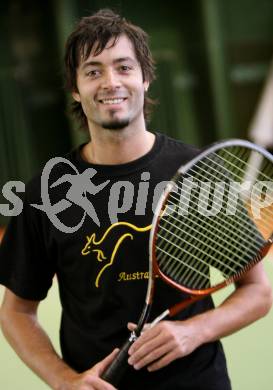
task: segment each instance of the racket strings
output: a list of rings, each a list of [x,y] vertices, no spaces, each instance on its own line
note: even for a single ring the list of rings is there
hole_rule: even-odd
[[[265,184],[265,188],[269,187],[269,194],[267,190],[255,193],[255,187],[252,188],[251,195],[249,190],[250,205],[248,205],[249,211],[255,218],[255,222],[260,230],[262,230],[264,236],[268,237],[272,234],[273,226],[272,222],[273,218],[273,189],[272,185],[273,173],[273,166],[271,160],[264,157],[261,153],[248,149],[243,149],[248,151],[247,158],[247,163],[244,163],[244,160],[239,160],[237,155],[234,156],[238,165],[239,161],[244,168],[240,170],[244,174],[243,182],[249,182],[256,186],[257,182],[261,185]],[[260,201],[263,197],[267,200],[268,204],[263,207],[262,210],[261,215],[255,216],[256,208],[260,206]],[[225,149],[224,154],[232,155],[229,150]],[[218,154],[222,154],[220,150]],[[243,159],[246,159],[245,155]]]
[[[158,243],[159,251],[163,249],[165,254],[172,253],[172,265],[169,260],[157,254],[159,267],[165,272],[168,270],[168,275],[173,278],[176,282],[183,280],[183,283],[189,283],[192,288],[203,288],[207,285],[206,281],[196,277],[202,272],[208,272],[208,266],[213,267],[225,275],[225,278],[239,271],[242,266],[246,266],[247,262],[244,258],[245,256],[243,249],[238,250],[237,248],[233,249],[233,255],[226,256],[225,251],[226,248],[224,244],[217,246],[221,248],[218,250],[212,240],[203,239],[201,240],[190,232],[186,230],[182,231],[184,233],[185,239],[183,239],[177,235],[177,231],[167,239],[162,236],[158,233],[159,238],[165,241],[164,247],[162,242]],[[181,259],[185,259],[183,265],[187,264],[191,267],[189,269],[181,268],[180,263]],[[256,252],[254,247],[251,253],[247,254],[253,258]],[[170,231],[170,227],[165,228],[161,226],[165,233]],[[195,269],[197,270],[197,274],[191,271]],[[166,247],[166,241],[167,240],[169,245]],[[194,276],[195,280],[189,278]],[[175,264],[175,260],[177,260],[178,264]],[[186,237],[188,233],[189,238]],[[180,231],[180,236],[182,236]]]
[[[199,162],[204,165],[205,165],[205,168],[201,167],[199,167],[200,171],[201,171],[199,176],[200,178],[199,182],[205,183],[204,180],[204,175],[208,175],[209,171],[212,170],[217,173],[217,169],[212,167],[211,164],[207,164],[203,161]],[[262,225],[265,227],[270,228],[272,229],[273,207],[271,211],[267,210],[267,214],[263,213],[262,220],[263,219]],[[251,200],[251,208],[259,207],[261,205],[259,200],[255,199],[255,198],[253,194],[252,193]],[[233,200],[229,195],[228,207],[230,208],[232,203],[236,205],[236,200]],[[195,180],[198,181],[198,178],[196,172],[193,172],[190,174],[195,175]],[[216,173],[212,178],[211,182],[215,182],[216,177]],[[270,205],[273,201],[273,197],[268,197],[267,195],[268,200],[270,200]],[[222,178],[224,183],[224,178],[226,182],[226,173],[225,173]],[[218,201],[221,202],[221,198],[217,197],[217,195],[215,195],[216,200],[220,200]],[[202,191],[206,191],[205,187],[203,185],[202,190]],[[210,163],[214,161],[210,159]],[[208,182],[209,178],[205,180]],[[220,180],[217,182],[219,183],[222,181]],[[261,219],[262,218],[255,218],[257,219]],[[271,169],[272,171],[272,166]]]
[[[273,198],[273,190],[272,186],[273,170],[272,163],[263,157],[262,155],[255,151],[252,151],[249,157],[251,164],[247,163],[243,165],[244,161],[239,159],[235,156],[238,167],[237,168],[240,172],[244,174],[243,180],[242,182],[247,184],[248,183],[253,185],[252,190],[245,191],[246,195],[242,194],[242,195],[247,201],[247,196],[251,207],[250,211],[255,214],[255,208],[259,207],[261,201],[263,197],[269,202],[267,206],[271,206],[270,211],[268,207],[264,207],[267,212],[263,211],[262,216],[263,222],[263,226],[272,229],[272,222],[273,212],[272,208]],[[255,185],[259,183],[259,185],[264,185],[264,188],[255,188]],[[243,170],[238,166],[239,162],[243,166]],[[261,219],[260,214],[259,217],[255,217],[256,220]],[[260,171],[256,166],[261,166]],[[261,223],[261,221],[255,221],[255,223]],[[225,153],[232,154],[228,151],[225,151]],[[269,193],[267,190],[267,187],[269,187]],[[263,191],[258,191],[262,189]],[[263,179],[267,179],[266,181]],[[265,187],[266,189],[264,192]]]
[[[198,254],[202,253],[206,255],[210,256],[210,253],[207,251],[205,251],[196,247],[196,243],[192,242],[190,242],[185,231],[182,232],[185,233],[185,238],[180,237],[176,235],[177,236],[174,237],[178,239],[176,241],[172,241],[164,236],[161,236],[159,233],[158,235],[161,239],[167,241],[165,242],[175,246],[178,250],[181,248],[181,243],[185,244],[184,245],[184,248],[188,246],[190,249],[190,253],[194,256],[195,252],[199,253]],[[226,262],[222,262],[220,259],[217,263],[219,265],[223,265],[223,267],[226,267],[233,271],[234,271],[234,268],[230,267]],[[235,261],[237,260],[230,259],[230,257],[223,255],[227,261],[233,262],[235,266],[239,264]],[[214,247],[214,252],[222,256],[222,253],[215,248]],[[168,229],[161,226],[164,231],[168,232]],[[167,246],[166,244],[164,249],[167,249],[168,244]],[[173,251],[174,255],[176,255],[175,250]],[[192,236],[189,237],[192,238]]]
[[[208,164],[204,161],[200,161],[200,165],[201,164],[205,165],[205,168],[199,167],[200,171],[204,172],[203,173],[203,174],[200,174],[200,177],[203,179],[204,175],[204,173],[207,175],[208,175],[208,171],[206,170],[210,169],[214,171],[216,173],[219,167],[220,166],[216,166],[216,168],[214,168],[210,165],[212,164]],[[233,172],[232,174],[234,178],[239,179],[241,179],[241,176],[238,175]],[[244,171],[236,166],[237,170],[244,172]],[[214,161],[208,158],[209,163],[214,162]],[[216,176],[215,175],[212,177],[215,182],[215,180]],[[273,201],[273,197],[270,197],[270,200]],[[229,174],[231,174],[231,172],[229,169]],[[255,202],[257,203],[258,202],[254,200],[254,202]],[[203,180],[200,180],[201,182],[205,180]],[[225,173],[224,176],[225,178]],[[273,173],[272,176],[273,178]],[[271,180],[272,182],[272,177]]]
[[[157,246],[157,256],[160,269],[171,277],[177,282],[182,282],[184,284],[197,289],[204,288],[209,284],[207,282],[209,278],[208,273],[208,266],[213,267],[222,273],[226,278],[239,271],[242,267],[247,265],[247,261],[244,260],[245,254],[242,250],[233,253],[233,257],[227,257],[215,250],[215,246],[211,246],[211,241],[209,242],[199,240],[191,241],[189,240],[182,243],[173,242],[173,235],[168,241],[168,247],[162,245],[162,241]],[[159,233],[158,234],[160,239],[164,241]],[[253,250],[253,257],[256,252]],[[208,245],[211,247],[207,250]],[[224,246],[221,247],[224,251]],[[163,257],[161,252],[163,252],[164,256]],[[203,274],[207,275],[205,278]],[[174,238],[177,238],[176,234]]]
[[[267,179],[267,181],[272,181],[272,163],[264,159],[262,155],[257,152],[244,149],[243,152],[241,148],[237,148],[237,150],[242,151],[241,156],[236,150],[232,153],[227,149],[220,150],[217,155],[230,165],[232,165],[235,169],[244,174],[245,174],[246,170],[245,168],[250,168],[252,172],[256,172],[256,178],[262,179]],[[258,158],[259,155],[262,159],[262,165],[260,169],[256,168],[251,164],[246,161],[249,160],[251,153],[255,154]],[[230,157],[235,160],[231,164]],[[240,163],[243,167],[243,169],[237,164]],[[226,155],[227,157],[223,157]],[[268,173],[267,171],[268,168]]]
[[[217,213],[214,217],[213,224],[221,229],[226,228],[227,230],[227,239],[230,234],[230,228],[235,231],[238,230],[238,234],[243,235],[243,230],[242,232],[241,225],[238,229],[234,224],[234,220],[231,214],[229,222],[229,215],[227,215],[226,223],[224,228],[222,222],[222,218],[220,214],[220,221],[218,222],[219,216],[217,219]],[[175,206],[177,207],[177,210],[180,215],[180,217],[187,214],[190,210],[185,210],[184,206],[180,207],[182,200],[183,202],[183,197],[177,198],[178,193],[174,192],[170,192],[169,197],[168,205]],[[249,216],[244,207],[239,203],[240,209],[241,210],[237,210],[237,214],[244,220],[244,228],[247,226],[249,225],[251,229],[253,224],[252,220],[250,220]],[[198,202],[197,209],[198,207],[198,212],[196,218],[199,218],[200,222],[204,221],[204,223],[210,220],[203,219],[207,212],[207,208],[201,204],[203,202]],[[190,186],[185,185],[185,181],[183,182],[177,181],[176,185],[179,186],[180,184],[180,189],[182,190],[186,188],[191,189]],[[199,201],[199,196],[195,194],[196,190],[191,193],[191,199]],[[231,200],[230,203],[234,205],[237,204],[235,201]],[[248,238],[248,230],[244,229],[246,235]],[[174,210],[173,207],[170,210],[170,214]],[[205,192],[209,193],[208,189]],[[223,201],[222,197],[220,200]],[[226,200],[224,203],[227,204]]]
[[[166,202],[165,207],[158,224],[157,231],[156,255],[159,268],[167,275],[175,281],[194,289],[204,289],[210,285],[211,275],[211,270],[216,270],[220,272],[222,281],[229,279],[243,272],[260,258],[256,255],[263,248],[266,242],[258,230],[250,216],[246,206],[240,197],[235,199],[228,198],[229,192],[226,186],[217,186],[217,182],[227,183],[238,178],[240,183],[245,179],[248,159],[250,154],[249,150],[238,148],[238,150],[224,150],[221,154],[213,153],[199,161],[194,167],[187,172],[186,179],[192,179],[199,184],[198,188],[192,188],[190,184],[185,186],[185,178],[181,182],[179,174],[174,182],[177,190],[170,192]],[[223,203],[236,209],[236,214],[226,215],[221,208],[215,215],[209,215],[215,202]],[[263,172],[255,170],[255,179],[252,172],[253,182],[257,182],[257,178],[272,178],[272,164],[263,164]],[[190,201],[185,214],[185,195],[182,191],[191,189]],[[201,183],[211,182],[215,189],[213,196],[211,196],[211,185]],[[200,201],[200,182],[203,196]]]
[[[235,155],[229,151],[225,149],[226,150],[220,150],[218,155],[217,153],[211,154],[212,158],[211,159],[208,155],[204,160],[200,160],[199,164],[204,164],[205,161],[215,164],[215,158],[222,160],[216,165],[216,170],[219,168],[225,168],[226,165],[229,168],[226,168],[230,175],[234,178],[239,179],[241,181],[244,176],[245,178],[246,168],[251,168],[251,171],[256,173],[255,179],[267,178],[267,181],[272,181],[273,171],[272,163],[267,161],[263,161],[263,165],[262,169],[268,171],[266,175],[260,170],[247,163],[244,159],[246,158],[245,153],[240,156]],[[234,162],[230,161],[230,156],[234,157]],[[207,167],[210,167],[210,164],[207,164]],[[249,157],[249,152],[246,156]],[[193,167],[193,171],[194,169],[197,167]],[[252,153],[257,153],[256,151]]]
[[[268,161],[264,161],[265,159],[260,155],[256,152],[251,152],[256,154],[256,158],[263,158],[262,162],[261,170],[250,164],[244,161],[243,156],[239,157],[235,155],[226,149],[219,151],[218,156],[222,159],[223,163],[229,166],[228,170],[230,174],[232,174],[233,178],[239,179],[239,181],[244,182],[248,181],[253,184],[260,181],[265,181],[260,179],[266,178],[266,181],[271,183],[273,176],[273,170],[272,163]],[[233,157],[235,161],[233,164],[224,156],[226,153],[228,157],[231,156]],[[247,154],[247,158],[252,158],[254,155],[249,156],[249,151]],[[272,203],[273,199],[273,196],[270,196],[269,199]],[[267,170],[267,175],[263,174],[264,170]],[[231,172],[230,166],[235,169]],[[255,203],[256,202],[255,199],[250,200]],[[253,192],[252,195],[253,198]]]
[[[168,268],[168,275],[171,276],[177,281],[179,280],[178,275],[178,273],[182,270],[181,265],[186,267],[186,270],[189,271],[191,270],[200,275],[204,278],[208,280],[210,279],[208,273],[203,273],[201,268],[197,268],[187,262],[180,259],[175,256],[169,252],[164,250],[165,249],[160,248],[160,253],[162,253],[168,256],[169,261]],[[162,267],[162,271],[166,270],[167,266],[165,263],[166,267]],[[174,259],[175,261],[170,264],[170,259]],[[175,267],[179,268],[178,272],[177,271]],[[185,276],[185,274],[183,274],[183,279]],[[206,263],[206,267],[207,269],[207,265]]]
[[[214,234],[218,234],[221,229],[223,237],[221,237],[220,242],[222,241],[226,245],[230,238],[230,228],[232,228],[232,232],[237,234],[241,236],[241,238],[248,241],[249,235],[248,231],[245,224],[243,229],[239,228],[235,225],[234,226],[234,218],[230,220],[233,222],[233,223],[228,222],[227,224],[223,226],[222,219],[218,222],[217,214],[213,220],[213,225],[209,219],[204,218],[198,212],[195,220],[198,224],[197,228],[192,227],[193,235],[198,234],[205,238],[209,235],[212,235],[212,239],[214,239]],[[169,216],[162,215],[164,219],[171,218],[178,222],[184,214],[179,215],[179,218],[174,215],[172,212]],[[181,208],[177,205],[169,200],[169,204],[177,207],[178,214],[180,214]],[[199,226],[199,221],[205,229],[205,233],[203,233]],[[170,195],[170,198],[175,201],[179,202],[180,200]],[[244,243],[240,246],[245,249]],[[190,213],[194,211],[189,210]],[[263,242],[262,238],[259,239]],[[177,233],[180,234],[180,232]]]
[[[177,236],[177,243],[183,241],[184,243],[186,238],[188,240],[190,239],[198,234],[199,238],[201,236],[202,240],[208,240],[207,244],[210,245],[214,244],[214,251],[220,255],[222,255],[227,259],[234,254],[234,247],[229,243],[230,239],[230,235],[223,231],[223,237],[219,237],[219,242],[215,245],[214,240],[215,242],[215,232],[212,230],[203,232],[195,226],[191,226],[191,232],[189,229],[185,230],[178,229],[177,225],[175,225],[176,222],[181,222],[173,215],[169,217],[174,220],[173,224],[169,219],[164,218],[172,228],[177,228],[177,232],[172,236]],[[256,245],[252,245],[247,249],[243,240],[238,243],[243,254],[247,251],[251,255],[256,249]],[[162,224],[161,226],[163,230],[168,231]],[[260,240],[262,245],[264,242],[264,240]],[[197,249],[193,245],[193,250]],[[223,249],[223,247],[225,252],[223,255]],[[185,236],[185,239],[181,238]],[[234,260],[230,260],[232,261],[237,262]],[[191,241],[186,241],[189,243]],[[183,233],[183,236],[180,234]]]
[[[215,263],[215,258],[211,256],[210,262],[207,258],[208,255],[210,255],[201,249],[196,251],[190,250],[194,247],[191,244],[191,248],[188,249],[184,247],[183,252],[183,256],[182,258],[177,255],[174,251],[171,256],[176,260],[176,264],[174,261],[171,266],[169,263],[164,265],[162,268],[163,273],[167,269],[170,276],[178,282],[180,279],[182,272],[181,264],[188,267],[183,273],[183,283],[188,282],[188,278],[190,275],[190,270],[197,270],[197,273],[202,276],[209,280],[208,271],[208,265],[213,266],[226,275],[234,274],[239,269],[236,267],[231,267],[220,260]],[[181,246],[176,244],[169,240],[165,237],[159,235],[159,237],[173,246],[175,246],[178,251],[180,250]],[[186,253],[189,257],[190,261],[186,262],[182,259]],[[204,265],[202,267],[200,263],[198,270],[194,265],[196,260]],[[159,251],[161,251],[166,254],[169,253],[168,248],[164,249],[161,247]],[[183,244],[187,241],[181,240]],[[202,259],[200,253],[204,255]]]
[[[217,227],[222,230],[227,230],[227,232],[225,236],[227,239],[230,237],[230,228],[234,229],[233,230],[233,231],[237,231],[241,236],[245,235],[247,239],[249,236],[248,230],[239,228],[235,226],[234,225],[232,220],[229,222],[224,226],[223,226],[221,218],[219,222],[218,223],[217,215],[215,215],[213,225]],[[198,208],[199,213],[198,213],[196,218],[200,220],[199,221],[205,223],[203,224],[207,224],[210,223],[203,219],[203,216],[205,216],[205,212],[199,212],[203,210],[207,211],[207,209],[206,208],[199,205]],[[185,210],[178,205],[180,204],[174,203],[169,200],[168,205],[175,206],[177,207],[177,210],[180,216],[186,215],[185,214]],[[248,217],[244,214],[241,215],[245,217],[245,223],[244,228],[245,228],[248,223],[252,228],[252,224],[249,221],[249,217]],[[169,198],[174,200],[175,203],[175,201],[179,202],[179,201],[175,196],[170,193]],[[198,196],[192,195],[193,198],[198,200],[199,198]]]

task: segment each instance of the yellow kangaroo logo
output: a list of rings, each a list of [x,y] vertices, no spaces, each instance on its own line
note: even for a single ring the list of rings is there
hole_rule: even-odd
[[[91,252],[96,253],[98,262],[103,262],[108,260],[100,246],[108,236],[110,232],[118,226],[126,226],[134,231],[139,232],[145,232],[151,230],[151,225],[141,228],[127,222],[117,222],[113,224],[106,230],[101,239],[97,240],[96,237],[96,233],[91,234],[90,236],[86,236],[86,243],[84,247],[81,252],[82,255],[85,256],[91,253]],[[117,241],[112,252],[109,260],[102,268],[99,272],[96,278],[95,285],[98,289],[100,279],[104,271],[114,263],[117,252],[123,241],[129,237],[133,241],[134,237],[132,233],[124,233]],[[94,249],[94,246],[98,248]]]

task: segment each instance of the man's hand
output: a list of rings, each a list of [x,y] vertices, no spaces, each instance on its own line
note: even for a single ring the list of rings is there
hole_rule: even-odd
[[[48,384],[51,389],[58,390],[114,390],[114,387],[100,378],[101,375],[117,355],[118,349],[116,349],[104,359],[90,369],[83,373],[79,374],[67,365],[56,352],[48,336],[44,330],[39,324],[37,316],[37,310],[40,302],[24,299],[16,295],[10,290],[6,289],[1,311],[0,322],[4,333],[7,339],[16,352],[29,367]],[[28,341],[32,339],[31,345]]]
[[[110,384],[100,378],[100,377],[105,370],[114,359],[117,355],[118,349],[115,349],[111,354],[91,368],[83,373],[70,375],[68,376],[66,384],[59,390],[114,390],[115,388]]]
[[[196,333],[195,328],[190,325],[190,321],[163,321],[152,327],[146,326],[143,332],[136,342],[131,347],[129,351],[130,357],[128,361],[135,369],[139,369],[145,366],[147,366],[148,371],[155,371],[167,365],[176,359],[185,356],[189,354],[201,344],[201,341]],[[129,323],[128,327],[131,331],[135,328],[134,324]]]
[[[128,361],[136,370],[146,366],[150,372],[157,370],[167,365],[175,359],[188,355],[201,345],[218,340],[235,332],[252,323],[267,314],[272,304],[272,289],[261,262],[254,267],[237,282],[235,291],[230,294],[218,307],[196,315],[184,321],[164,321],[160,322],[153,327],[145,327],[143,332],[129,350],[130,357]],[[134,331],[135,325],[130,323],[127,328]]]

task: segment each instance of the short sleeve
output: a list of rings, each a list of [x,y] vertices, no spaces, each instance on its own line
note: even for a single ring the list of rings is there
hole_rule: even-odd
[[[55,273],[54,259],[50,259],[46,251],[44,227],[42,221],[47,216],[42,216],[40,211],[34,208],[28,200],[27,192],[25,192],[23,202],[23,209],[20,215],[12,217],[8,226],[2,242],[0,246],[0,284],[2,284],[22,298],[33,300],[43,300],[47,295],[47,293],[52,284],[52,280]]]

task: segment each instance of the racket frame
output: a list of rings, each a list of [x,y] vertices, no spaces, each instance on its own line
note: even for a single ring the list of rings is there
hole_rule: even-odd
[[[159,277],[168,284],[180,291],[188,294],[189,298],[180,302],[168,309],[156,318],[152,323],[153,325],[169,315],[171,317],[175,315],[184,308],[192,303],[205,297],[237,281],[249,270],[263,259],[269,251],[273,241],[273,233],[269,238],[256,256],[243,268],[236,274],[228,278],[215,286],[200,290],[188,288],[177,283],[163,273],[159,267],[156,260],[156,236],[160,219],[164,212],[164,207],[172,190],[176,187],[175,179],[178,175],[181,176],[185,175],[196,163],[204,158],[208,155],[224,148],[235,146],[240,146],[258,152],[273,163],[273,156],[267,151],[261,147],[246,140],[236,139],[231,139],[217,142],[207,147],[191,160],[187,163],[181,166],[172,180],[168,182],[165,189],[161,195],[157,204],[153,217],[149,240],[149,277],[147,291],[145,301],[145,308],[137,327],[138,333],[147,319],[152,303],[154,292],[155,278]]]

